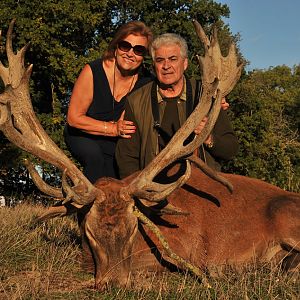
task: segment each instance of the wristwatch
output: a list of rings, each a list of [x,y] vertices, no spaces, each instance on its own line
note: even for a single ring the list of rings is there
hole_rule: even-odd
[[[214,145],[213,137],[211,134],[211,139],[209,143],[207,144],[206,145],[207,148],[211,149]]]

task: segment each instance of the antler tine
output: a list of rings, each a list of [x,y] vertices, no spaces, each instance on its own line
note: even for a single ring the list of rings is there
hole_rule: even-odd
[[[227,57],[222,57],[222,67],[227,71],[222,73],[222,77],[220,80],[220,85],[219,89],[222,91],[222,95],[225,96],[231,92],[240,77],[245,63],[241,63],[237,68],[238,63],[238,59],[236,53],[236,48],[235,44],[231,44]]]
[[[216,181],[220,182],[222,184],[227,187],[227,188],[232,194],[233,190],[233,186],[232,185],[225,177],[221,176],[207,165],[206,163],[197,156],[193,154],[189,157],[188,158],[189,161],[192,162],[199,167],[204,174],[205,174]]]
[[[191,167],[187,160],[186,165],[187,169],[183,175],[175,182],[171,183],[166,186],[165,184],[161,184],[154,182],[149,182],[147,187],[147,184],[141,189],[136,192],[135,191],[135,196],[142,199],[145,199],[152,202],[158,202],[164,199],[169,195],[177,188],[178,188],[184,184],[189,178],[191,174]]]
[[[153,192],[159,189],[161,195],[166,196],[180,185],[184,184],[190,176],[186,174],[176,183],[167,184],[158,186],[153,180],[158,173],[173,162],[177,160],[187,158],[197,148],[203,143],[213,128],[219,114],[221,106],[221,98],[225,95],[233,88],[239,77],[243,66],[237,66],[236,48],[232,46],[227,57],[222,56],[217,37],[217,32],[215,28],[211,41],[206,35],[200,24],[194,20],[194,25],[197,35],[204,45],[205,53],[205,57],[198,57],[199,65],[201,70],[202,92],[198,105],[190,116],[183,125],[176,133],[168,144],[153,160],[131,183],[128,187],[123,188],[125,192],[134,195],[141,195],[154,199]],[[188,137],[192,134],[198,124],[207,115],[208,120],[204,129],[191,142],[186,145],[184,143]],[[221,182],[223,180],[218,178]]]
[[[0,75],[6,85],[4,93],[0,95],[0,129],[8,139],[22,149],[30,153],[55,166],[61,170],[67,170],[66,173],[75,185],[72,189],[77,191],[77,197],[73,194],[73,199],[77,204],[84,205],[89,203],[95,199],[97,193],[99,196],[102,192],[93,186],[77,167],[51,139],[44,130],[36,116],[32,106],[29,90],[29,82],[33,65],[29,65],[26,69],[24,66],[24,59],[28,44],[15,54],[13,53],[12,44],[12,33],[15,20],[10,23],[7,35],[6,50],[9,63],[7,68],[1,64],[0,69]],[[51,195],[51,189],[44,189],[49,191]],[[85,194],[89,193],[90,197]]]
[[[197,35],[204,45],[205,52],[205,56],[201,57],[197,56],[200,67],[202,71],[202,82],[211,83],[217,78],[219,79],[219,84],[218,88],[222,93],[222,97],[228,95],[231,91],[240,77],[244,65],[242,62],[238,67],[238,58],[236,54],[236,47],[234,43],[231,43],[227,57],[222,56],[218,41],[217,34],[217,29],[215,26],[213,29],[213,33],[211,42],[207,37],[203,29],[199,23],[195,19],[193,22]],[[204,73],[203,70],[204,66],[206,66]]]
[[[217,81],[208,87],[206,91],[204,89],[201,98],[201,107],[199,104],[183,125],[176,133],[168,144],[153,160],[131,183],[129,186],[123,188],[123,190],[132,195],[148,192],[144,194],[144,198],[148,200],[146,195],[151,195],[157,189],[158,185],[157,183],[153,182],[153,178],[168,165],[177,160],[185,157],[192,153],[199,145],[203,143],[212,129],[220,109],[221,97],[219,92],[218,96],[212,107],[212,95],[216,93]],[[165,197],[181,185],[183,185],[189,178],[189,168],[186,169],[186,174],[181,177],[181,179],[174,183],[160,185],[160,190],[164,188],[166,192],[164,193]],[[198,124],[205,116],[208,116],[207,125],[195,139],[186,145],[184,145],[185,140],[187,139],[194,130]]]
[[[6,86],[9,82],[9,72],[8,68],[7,68],[3,65],[1,61],[0,62],[0,76],[3,81],[4,85]],[[1,43],[1,48],[3,47],[2,44],[2,40]],[[1,37],[2,32],[0,32],[1,33],[0,36]]]
[[[34,183],[38,188],[38,189],[46,194],[56,198],[60,198],[60,199],[64,198],[63,194],[61,189],[52,187],[45,182],[44,182],[32,163],[27,159],[25,159],[24,162],[24,164],[29,172],[32,179]]]
[[[10,105],[7,98],[7,95],[3,94],[1,94],[0,97],[0,126],[8,120],[10,113]]]
[[[15,23],[16,19],[13,19],[10,23],[7,33],[6,45],[6,49],[9,66],[9,67],[6,68],[1,64],[0,74],[5,86],[9,84],[13,86],[13,87],[17,87],[19,84],[25,72],[24,62],[25,56],[25,54],[30,44],[31,43],[27,43],[21,50],[17,51],[17,54],[14,54],[12,43],[13,28]],[[1,71],[2,68],[2,73]]]

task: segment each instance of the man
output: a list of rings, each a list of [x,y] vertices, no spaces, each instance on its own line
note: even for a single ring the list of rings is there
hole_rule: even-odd
[[[188,66],[188,53],[187,45],[184,39],[177,35],[168,33],[157,37],[150,47],[150,52],[152,57],[157,78],[157,80],[149,83],[129,95],[125,107],[125,119],[132,121],[135,126],[136,130],[131,136],[127,135],[125,139],[120,139],[117,145],[116,152],[116,158],[119,169],[119,176],[123,178],[135,172],[144,168],[159,152],[169,141],[174,134],[182,125],[197,103],[201,89],[195,80],[190,80],[183,75]],[[220,171],[220,160],[230,160],[236,153],[238,149],[238,144],[225,110],[226,109],[222,109],[213,130],[199,150],[199,155],[211,167]],[[207,118],[204,118],[195,130],[195,134],[199,134],[207,122]]]

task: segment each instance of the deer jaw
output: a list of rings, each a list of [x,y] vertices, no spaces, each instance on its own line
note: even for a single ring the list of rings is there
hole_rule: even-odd
[[[105,200],[95,201],[87,214],[83,223],[84,231],[92,251],[96,271],[95,282],[96,288],[102,290],[109,284],[114,284],[118,286],[126,286],[129,281],[131,266],[131,260],[132,250],[136,233],[138,228],[138,221],[133,213],[134,202],[132,198],[124,199],[120,194],[120,189],[125,186],[124,182],[112,179],[103,178],[98,180],[95,185],[105,193]]]

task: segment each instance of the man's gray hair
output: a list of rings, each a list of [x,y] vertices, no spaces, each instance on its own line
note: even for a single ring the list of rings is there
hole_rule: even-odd
[[[186,41],[182,37],[177,34],[173,33],[166,33],[156,37],[153,41],[150,46],[150,53],[153,60],[154,60],[155,52],[158,49],[162,46],[171,45],[178,45],[180,48],[181,57],[183,58],[187,58],[188,56],[188,47]]]

